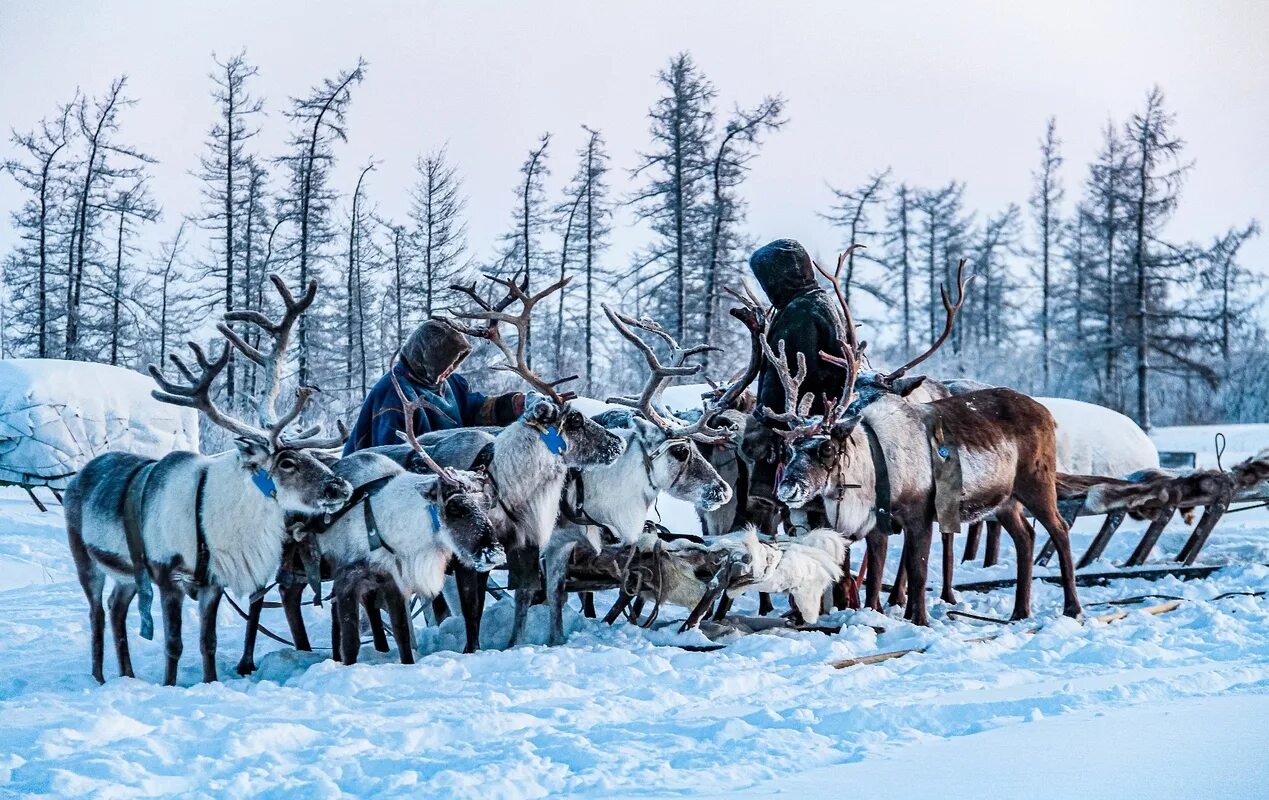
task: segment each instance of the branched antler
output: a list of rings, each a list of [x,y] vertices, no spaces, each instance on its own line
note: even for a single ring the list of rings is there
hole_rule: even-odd
[[[638,348],[648,366],[649,376],[640,394],[636,397],[609,397],[608,402],[636,409],[649,421],[671,438],[688,438],[698,441],[716,444],[731,437],[728,431],[712,427],[710,421],[714,411],[707,409],[696,422],[686,425],[666,409],[662,399],[662,394],[671,381],[678,377],[696,375],[701,369],[701,364],[686,364],[687,360],[697,355],[718,349],[704,344],[684,347],[659,324],[649,319],[635,319],[616,311],[606,304],[602,304],[603,312],[619,333]],[[645,331],[666,342],[670,352],[670,363],[664,365],[653,348],[634,329]]]
[[[561,404],[575,396],[572,392],[560,392],[557,387],[580,377],[576,375],[549,380],[542,378],[528,366],[527,350],[530,319],[533,308],[543,299],[560,290],[569,283],[571,277],[563,278],[532,295],[527,292],[527,276],[517,283],[516,276],[509,279],[486,273],[485,278],[507,289],[507,295],[496,303],[491,304],[479,298],[474,287],[453,287],[470,297],[480,306],[480,310],[455,314],[462,319],[486,322],[484,326],[465,325],[452,320],[447,323],[463,333],[490,341],[503,355],[504,361],[491,368],[516,373],[538,392]],[[514,348],[507,345],[499,330],[499,324],[508,324],[516,330],[517,338]],[[519,313],[513,314],[505,310],[518,300],[521,305]]]
[[[267,432],[236,419],[227,414],[217,406],[211,396],[211,387],[215,380],[228,364],[232,354],[231,346],[226,342],[220,355],[213,361],[208,359],[202,348],[192,340],[189,345],[194,354],[201,374],[197,376],[175,353],[169,355],[170,360],[188,383],[184,385],[167,379],[157,365],[148,365],[148,371],[161,389],[151,391],[152,396],[158,401],[198,410],[216,425],[234,434],[267,442],[270,436]]]
[[[882,381],[888,384],[904,376],[906,372],[932,356],[948,338],[953,328],[955,320],[966,299],[965,289],[976,275],[964,276],[967,259],[960,259],[957,271],[957,298],[955,304],[951,300],[945,284],[940,287],[941,299],[946,312],[946,321],[943,331],[933,344],[924,352],[892,372],[882,376]]]
[[[842,351],[841,357],[821,350],[818,354],[822,360],[840,367],[846,371],[846,377],[841,390],[833,405],[826,409],[826,417],[830,420],[839,419],[854,400],[854,387],[859,374],[864,346],[859,343],[854,319],[841,284],[841,275],[848,256],[856,249],[864,246],[859,244],[853,244],[839,255],[835,270],[831,273],[813,261],[815,268],[832,286],[842,312],[845,328],[843,337],[838,341]]]
[[[317,438],[322,426],[315,426],[300,432],[296,436],[283,438],[283,430],[298,418],[312,395],[318,391],[316,387],[302,386],[296,390],[294,403],[287,412],[279,416],[276,407],[281,390],[284,369],[294,327],[299,318],[315,301],[318,285],[316,280],[310,281],[303,295],[297,300],[280,276],[272,274],[270,278],[283,302],[283,317],[276,323],[258,310],[232,311],[225,314],[217,329],[235,349],[264,370],[266,386],[258,403],[259,425],[268,432],[269,441],[276,446],[325,449],[339,446],[347,437],[347,430],[342,422],[337,423],[338,437]],[[256,326],[274,342],[267,351],[252,345],[229,325],[233,322],[244,322]]]
[[[394,370],[390,369],[389,375],[397,395],[401,402],[404,418],[404,430],[400,432],[401,437],[418,455],[428,469],[437,475],[442,480],[451,485],[462,485],[452,469],[442,466],[431,457],[417,440],[414,428],[415,413],[420,409],[430,405],[421,399],[408,400]]]

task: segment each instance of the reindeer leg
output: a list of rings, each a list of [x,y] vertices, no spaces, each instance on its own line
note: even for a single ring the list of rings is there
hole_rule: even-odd
[[[888,605],[904,607],[907,602],[908,570],[908,555],[910,547],[910,538],[905,531],[898,568],[888,601]]]
[[[198,597],[200,616],[200,649],[203,665],[203,682],[217,682],[216,652],[217,648],[217,615],[220,602],[223,595],[223,588],[212,585],[203,587],[198,590]]]
[[[1075,567],[1070,545],[1069,528],[1059,512],[1054,488],[1051,483],[1048,489],[1033,493],[1040,496],[1036,498],[1029,498],[1032,504],[1023,503],[1048,533],[1055,546],[1058,555],[1064,598],[1064,616],[1079,617],[1082,611],[1076,588],[1075,577]]]
[[[907,603],[905,611],[905,618],[917,625],[927,627],[929,623],[925,593],[928,579],[928,564],[933,535],[931,519],[925,519],[914,525],[904,524],[905,540],[905,547],[904,559],[908,572]]]
[[[558,545],[552,544],[544,555],[546,590],[550,619],[548,641],[549,646],[559,646],[565,644],[565,637],[563,621],[563,613],[567,600],[566,584],[569,564],[578,541],[561,541]]]
[[[82,589],[88,601],[90,613],[92,675],[98,683],[104,683],[103,662],[105,616],[102,599],[105,583],[105,574],[89,555],[80,535],[77,522],[68,520],[68,539]]]
[[[940,531],[942,550],[942,588],[941,601],[951,604],[956,604],[957,600],[953,587],[954,571],[954,531]]]
[[[328,603],[328,607],[331,620],[331,640],[332,658],[337,662],[342,662],[342,644],[341,627],[338,606],[338,597],[333,594]]]
[[[164,622],[165,638],[165,668],[164,685],[176,686],[178,664],[183,650],[181,627],[181,609],[185,593],[173,583],[169,568],[160,569],[160,574],[157,581]]]
[[[999,520],[988,520],[986,526],[987,531],[983,563],[983,567],[992,567],[999,563],[1000,539],[1002,525]]]
[[[387,652],[390,650],[380,611],[380,607],[382,598],[379,589],[373,589],[368,591],[363,595],[362,600],[371,628],[374,648],[377,652]]]
[[[449,607],[443,594],[439,594],[432,599],[432,612],[438,626],[451,615]]]
[[[589,591],[580,593],[582,612],[584,617],[590,619],[595,619],[597,615],[594,598],[594,593]]]
[[[284,611],[296,650],[306,652],[312,651],[301,609],[304,584],[296,583],[279,588]],[[335,608],[331,608],[332,619],[335,619]],[[333,636],[333,642],[337,640]]]
[[[336,614],[340,628],[341,662],[347,665],[357,664],[360,647],[360,599],[361,589],[359,577],[350,577],[342,587],[337,584],[336,593],[337,602],[333,610]]]
[[[770,593],[759,592],[759,599],[758,616],[766,616],[774,612],[774,604]]]
[[[1035,533],[1023,516],[1021,507],[1015,503],[1011,509],[998,511],[996,516],[999,522],[1009,534],[1014,542],[1017,558],[1017,578],[1014,609],[1011,620],[1021,620],[1031,617],[1030,600],[1033,564],[1032,555]]]
[[[865,560],[866,564],[865,577],[865,606],[870,609],[881,612],[882,608],[880,598],[886,558],[888,547],[888,536],[880,531],[875,529],[867,534]]]
[[[968,532],[961,563],[970,562],[976,559],[984,522],[980,521],[970,524],[968,527]]]
[[[134,582],[125,580],[115,585],[109,598],[109,613],[120,677],[135,677],[131,661],[126,623],[127,612],[132,601],[138,590]]]
[[[377,595],[387,607],[394,640],[399,652],[399,657],[402,664],[414,664],[415,660],[411,634],[412,624],[409,616],[407,601],[399,586],[388,576],[381,580]],[[378,616],[377,605],[373,615]]]
[[[243,656],[235,669],[240,676],[246,676],[252,674],[256,669],[254,658],[254,652],[264,600],[263,595],[250,602],[245,628]]]
[[[460,608],[464,621],[466,633],[466,642],[463,653],[474,653],[479,647],[479,637],[489,573],[478,572],[461,564],[455,564],[454,572],[459,596]]]

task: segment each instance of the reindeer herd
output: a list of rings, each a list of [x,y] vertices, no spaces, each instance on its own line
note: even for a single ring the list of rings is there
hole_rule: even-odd
[[[415,435],[411,421],[428,402],[396,383],[406,422],[401,444],[336,456],[347,432],[341,422],[334,437],[297,424],[316,389],[300,385],[288,410],[277,412],[292,329],[317,296],[313,282],[298,299],[274,276],[284,312],[277,322],[257,312],[232,312],[217,326],[227,343],[214,358],[192,343],[193,365],[172,354],[175,379],[151,365],[158,400],[192,408],[233,436],[234,448],[215,456],[179,451],[157,460],[116,452],[95,458],[74,478],[64,497],[69,544],[90,609],[93,677],[103,682],[104,626],[108,609],[120,675],[132,676],[126,622],[131,602],[139,596],[142,637],[153,636],[150,607],[156,586],[165,634],[165,684],[175,684],[182,649],[181,608],[186,594],[199,604],[204,681],[216,680],[216,615],[224,590],[251,598],[240,675],[252,672],[264,592],[276,582],[296,648],[312,649],[301,612],[305,590],[330,601],[333,658],[349,665],[358,660],[364,611],[379,651],[389,649],[381,614],[384,610],[402,663],[414,661],[412,602],[431,609],[451,574],[466,632],[466,652],[477,650],[490,570],[505,565],[516,608],[508,647],[522,641],[531,605],[549,604],[551,645],[564,642],[563,610],[570,592],[579,593],[585,614],[595,616],[594,591],[615,588],[618,597],[605,618],[652,626],[665,603],[689,609],[683,629],[726,619],[734,595],[757,591],[767,612],[772,594],[788,594],[792,621],[813,625],[828,605],[857,605],[858,581],[850,569],[849,543],[866,539],[866,606],[879,610],[888,538],[904,533],[902,562],[891,598],[914,624],[928,625],[925,591],[934,524],[944,537],[944,599],[950,598],[950,539],[962,523],[996,522],[1011,535],[1019,553],[1015,620],[1031,615],[1029,585],[1034,532],[1023,511],[1043,525],[1057,547],[1068,616],[1080,614],[1066,524],[1057,511],[1054,420],[1041,404],[1012,390],[905,376],[944,342],[964,301],[964,262],[958,272],[955,304],[945,290],[946,330],[930,349],[889,375],[862,371],[865,351],[839,284],[838,271],[819,270],[835,291],[845,325],[836,353],[819,354],[847,375],[835,397],[812,398],[798,391],[813,365],[787,359],[783,341],[768,341],[770,310],[746,288],[731,313],[746,327],[751,346],[749,365],[729,383],[706,395],[700,411],[676,415],[662,398],[670,383],[699,374],[706,345],[682,345],[657,324],[604,306],[608,321],[644,358],[649,376],[638,396],[608,398],[615,407],[589,418],[560,387],[572,378],[543,379],[529,367],[526,351],[532,310],[569,280],[530,293],[527,279],[489,276],[504,296],[488,300],[474,286],[460,287],[473,305],[447,321],[458,330],[491,343],[503,359],[495,368],[516,374],[533,390],[522,417],[504,428],[468,428]],[[255,362],[266,376],[255,423],[234,418],[214,402],[216,380],[235,356]],[[693,503],[701,518],[701,532],[669,531],[647,521],[662,493]],[[756,408],[749,386],[764,362],[775,366],[787,402],[784,409]],[[748,497],[749,473],[758,462],[778,465],[774,503]],[[107,575],[114,586],[103,607]]]

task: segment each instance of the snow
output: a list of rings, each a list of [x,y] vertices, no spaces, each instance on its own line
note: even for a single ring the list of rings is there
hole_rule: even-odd
[[[263,640],[258,648],[259,673],[248,680],[234,676],[243,625],[226,604],[220,617],[220,684],[200,685],[195,610],[185,604],[185,652],[177,688],[160,687],[163,643],[140,640],[133,608],[131,641],[138,680],[112,678],[100,688],[90,678],[86,606],[66,551],[59,508],[42,515],[12,488],[0,494],[0,796],[137,796],[309,797],[410,795],[483,798],[845,795],[856,791],[895,798],[997,796],[1260,797],[1268,773],[1261,754],[1269,742],[1269,606],[1262,597],[1216,595],[1269,589],[1269,512],[1261,510],[1227,516],[1213,535],[1202,561],[1228,565],[1203,582],[1129,580],[1080,591],[1090,616],[1111,599],[1158,592],[1188,598],[1176,612],[1156,617],[1136,612],[1111,624],[1060,619],[1060,587],[1037,582],[1032,599],[1036,617],[983,644],[964,641],[1002,628],[947,618],[948,605],[934,601],[930,629],[912,628],[897,613],[842,612],[820,621],[846,624],[838,635],[785,632],[749,635],[718,652],[690,652],[671,645],[703,642],[701,635],[605,626],[568,611],[566,647],[531,644],[503,651],[513,611],[505,600],[487,610],[484,652],[462,656],[460,621],[417,631],[423,658],[411,667],[365,647],[366,662],[349,668]],[[1014,598],[1009,590],[961,595],[957,608],[1006,617]],[[1155,434],[1163,450],[1201,442],[1200,461],[1212,458],[1209,431],[1172,429]],[[829,661],[922,645],[927,653],[837,671]],[[999,567],[958,566],[958,581],[1012,577],[1012,550],[1006,543]],[[1144,525],[1129,522],[1108,548],[1106,562],[1123,561]],[[1178,549],[1188,532],[1176,522],[1163,533],[1153,561],[1162,562]],[[327,610],[305,607],[311,636],[318,647],[329,641]],[[1243,452],[1269,443],[1269,425],[1231,437]],[[690,511],[662,502],[659,512],[671,527],[691,526]],[[1073,532],[1077,552],[1086,547],[1101,520],[1081,519]],[[546,609],[532,610],[529,641],[546,640]],[[268,610],[264,624],[284,632],[280,611]],[[751,614],[756,599],[742,596],[737,609]],[[666,607],[662,619],[682,618],[685,611]],[[114,672],[113,650],[107,643],[106,674]]]
[[[111,450],[122,450],[156,458],[178,449],[198,450],[198,415],[194,410],[161,403],[150,396],[155,384],[150,377],[122,368],[101,364],[45,359],[0,359],[0,481],[64,488],[70,476],[94,457]]]

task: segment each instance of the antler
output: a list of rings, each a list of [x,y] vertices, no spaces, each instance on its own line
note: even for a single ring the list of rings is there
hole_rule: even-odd
[[[844,354],[840,357],[821,351],[818,354],[821,359],[846,370],[846,378],[840,393],[831,409],[826,409],[827,416],[831,419],[839,418],[850,405],[854,398],[854,386],[858,378],[864,345],[859,344],[856,326],[850,309],[840,282],[841,273],[848,257],[855,249],[864,247],[859,244],[853,244],[839,255],[835,270],[831,273],[815,262],[812,262],[816,270],[829,281],[832,286],[842,312],[845,326],[845,337],[838,341]]]
[[[697,441],[716,444],[730,437],[727,431],[710,426],[709,421],[713,411],[707,411],[694,423],[684,424],[666,409],[661,398],[663,391],[674,378],[698,374],[701,364],[686,364],[687,359],[699,354],[718,349],[704,344],[684,347],[660,325],[648,319],[635,319],[616,311],[606,304],[602,304],[603,311],[618,332],[637,347],[645,359],[650,372],[645,386],[638,397],[609,397],[608,402],[636,409],[649,421],[671,438],[690,438]],[[663,364],[652,347],[635,331],[636,327],[665,341],[670,349],[670,365]]]
[[[402,438],[418,455],[429,470],[437,475],[442,480],[452,485],[460,485],[460,481],[450,468],[441,466],[431,457],[417,440],[414,428],[414,422],[415,412],[429,404],[420,399],[408,400],[402,386],[396,376],[394,369],[389,369],[389,375],[397,395],[401,402],[404,416],[404,429],[401,433]]]
[[[940,287],[942,302],[946,311],[946,321],[943,331],[936,341],[924,352],[894,371],[882,377],[883,382],[890,383],[902,377],[907,371],[921,363],[934,354],[948,338],[952,330],[956,318],[966,299],[965,288],[975,276],[974,273],[965,278],[964,273],[967,260],[962,258],[959,263],[957,271],[957,299],[955,303],[951,302],[946,285]]]
[[[763,357],[762,342],[771,309],[760,302],[748,284],[742,281],[743,294],[728,288],[723,290],[741,302],[741,307],[729,309],[729,313],[743,324],[750,331],[750,360],[744,371],[714,400],[710,403],[706,410],[707,415],[729,408],[757,377],[761,369]]]
[[[269,433],[234,418],[225,413],[216,405],[211,396],[211,385],[228,364],[232,354],[231,346],[226,343],[219,357],[211,362],[199,345],[192,341],[188,343],[196,359],[202,374],[196,377],[186,364],[175,353],[168,355],[171,361],[189,383],[184,385],[168,380],[156,364],[148,364],[148,371],[161,388],[150,393],[158,401],[198,410],[216,425],[236,435],[268,441]]]
[[[565,277],[532,295],[527,292],[527,276],[518,284],[514,276],[508,279],[486,273],[486,278],[506,288],[508,293],[504,299],[492,305],[480,299],[473,287],[455,287],[475,300],[482,308],[477,311],[456,313],[459,318],[486,321],[485,327],[475,327],[449,321],[450,326],[464,333],[488,340],[498,348],[505,360],[491,368],[517,374],[539,392],[562,404],[576,395],[570,392],[562,393],[556,388],[564,383],[578,379],[578,374],[547,381],[529,368],[527,361],[528,332],[532,310],[543,299],[560,290],[571,281],[571,277]],[[510,325],[517,331],[517,341],[514,349],[507,345],[498,329],[500,322]],[[513,315],[504,310],[517,300],[522,304],[519,313]]]
[[[250,360],[263,368],[266,377],[264,393],[259,403],[258,412],[261,426],[267,430],[270,441],[275,445],[284,444],[289,447],[331,448],[340,445],[348,434],[341,421],[338,425],[339,437],[315,438],[322,428],[317,426],[301,432],[294,438],[289,438],[283,442],[282,433],[300,415],[311,396],[318,391],[316,387],[302,386],[296,390],[294,406],[281,417],[277,416],[276,403],[281,390],[282,376],[294,326],[298,319],[315,301],[318,285],[316,280],[310,281],[303,295],[298,301],[279,275],[271,273],[270,278],[280,296],[285,310],[280,321],[274,322],[259,311],[232,311],[225,314],[217,329],[230,344]],[[273,348],[266,352],[250,344],[230,326],[230,322],[245,322],[255,325],[273,340]]]

